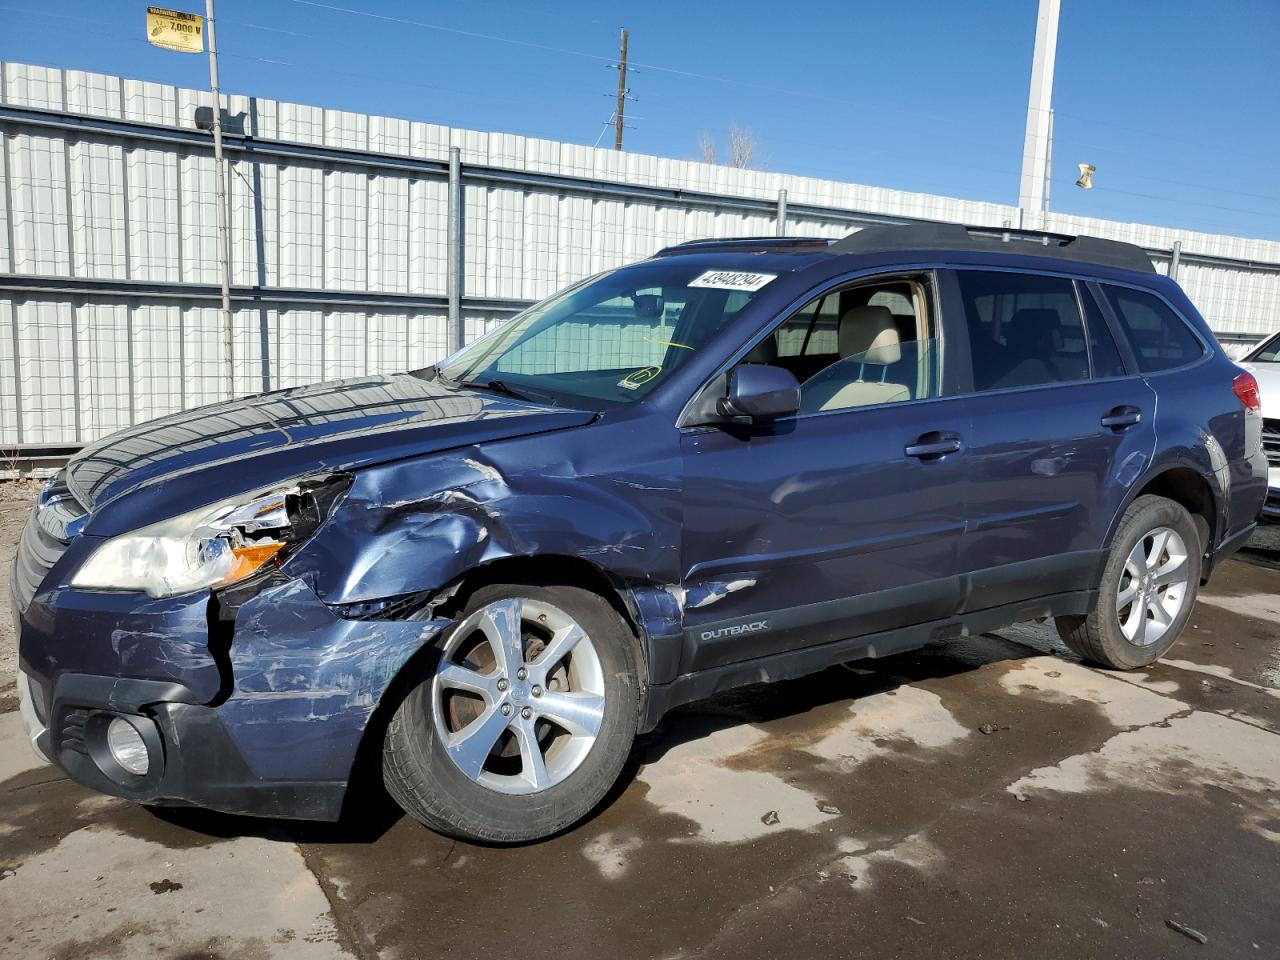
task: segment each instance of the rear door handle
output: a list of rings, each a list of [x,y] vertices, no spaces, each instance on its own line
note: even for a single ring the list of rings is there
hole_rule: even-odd
[[[926,461],[933,461],[941,459],[947,455],[961,450],[962,442],[959,436],[952,434],[946,434],[936,431],[932,431],[921,436],[914,442],[905,446],[904,451],[905,456]]]
[[[1141,412],[1138,408],[1130,406],[1118,406],[1111,410],[1101,418],[1101,425],[1112,430],[1122,430],[1128,427],[1136,425],[1141,422],[1142,417]]]

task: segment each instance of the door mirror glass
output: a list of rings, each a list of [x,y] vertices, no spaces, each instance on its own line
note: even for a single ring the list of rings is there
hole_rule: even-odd
[[[747,363],[738,366],[729,372],[727,394],[718,401],[718,412],[723,416],[765,421],[793,415],[798,410],[800,401],[800,385],[793,373],[781,367],[763,364]]]

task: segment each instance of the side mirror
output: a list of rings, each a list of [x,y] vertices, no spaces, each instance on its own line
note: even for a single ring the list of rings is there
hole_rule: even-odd
[[[718,400],[717,409],[722,416],[767,421],[794,414],[800,406],[800,384],[791,372],[779,366],[747,363],[738,366],[729,372],[727,395]]]

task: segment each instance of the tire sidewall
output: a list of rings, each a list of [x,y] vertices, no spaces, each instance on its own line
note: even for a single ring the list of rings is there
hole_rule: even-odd
[[[432,720],[433,675],[427,675],[410,691],[397,710],[388,731],[388,748],[399,751],[408,764],[413,782],[408,791],[392,788],[392,794],[417,817],[439,831],[468,839],[502,842],[518,842],[541,838],[568,827],[591,811],[612,787],[628,757],[638,727],[640,696],[640,657],[635,637],[617,612],[601,596],[577,587],[493,585],[478,589],[469,599],[455,625],[442,634],[436,648],[443,653],[463,619],[493,601],[517,597],[555,605],[574,619],[592,641],[601,666],[605,687],[605,706],[599,735],[581,765],[560,783],[534,794],[508,795],[488,788],[466,777],[449,756]]]

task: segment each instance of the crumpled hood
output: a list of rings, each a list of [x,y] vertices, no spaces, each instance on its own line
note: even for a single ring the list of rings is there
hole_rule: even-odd
[[[1260,363],[1250,363],[1246,362],[1239,365],[1254,375],[1258,383],[1263,416],[1268,419],[1280,419],[1280,364],[1268,362]]]
[[[424,380],[408,373],[324,383],[288,389],[185,411],[122,431],[88,446],[68,462],[67,485],[80,503],[94,514],[86,533],[109,535],[271,483],[325,470],[347,470],[445,449],[590,423],[595,413],[547,406]],[[100,518],[97,511],[110,503],[112,507]]]

